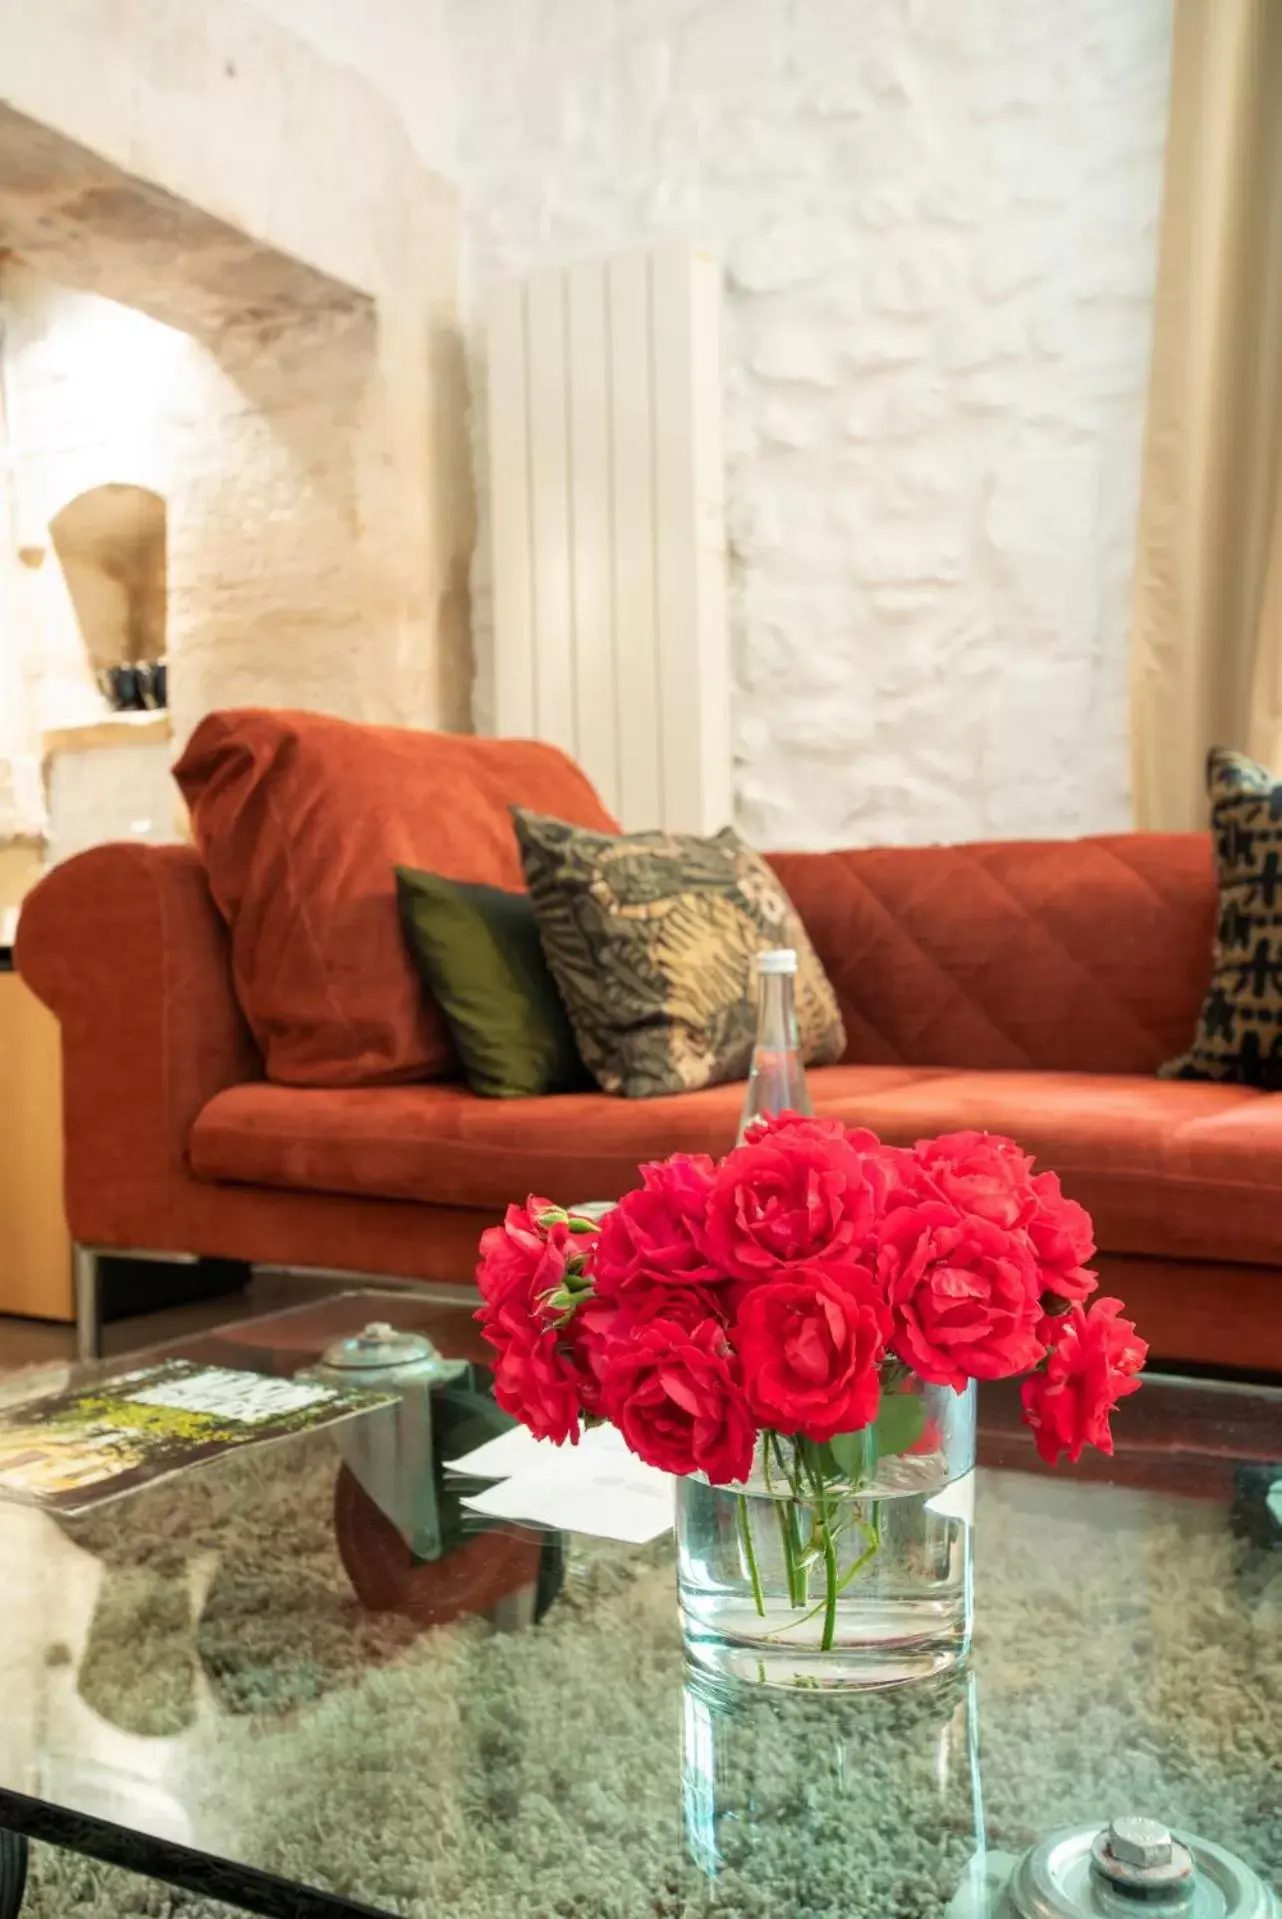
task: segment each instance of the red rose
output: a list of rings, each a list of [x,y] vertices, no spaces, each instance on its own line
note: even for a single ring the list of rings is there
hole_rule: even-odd
[[[1024,1381],[1020,1390],[1024,1420],[1033,1430],[1038,1453],[1050,1465],[1056,1464],[1061,1451],[1074,1463],[1087,1443],[1111,1456],[1113,1447],[1109,1416],[1116,1403],[1140,1388],[1139,1374],[1148,1351],[1147,1343],[1137,1335],[1134,1323],[1121,1317],[1122,1301],[1102,1296],[1087,1310],[1077,1303],[1051,1324],[1051,1343],[1044,1369]]]
[[[641,1166],[642,1187],[627,1193],[603,1221],[593,1260],[594,1283],[599,1294],[613,1296],[642,1279],[680,1287],[715,1281],[721,1276],[709,1262],[700,1242],[715,1168],[707,1155],[675,1154],[668,1161]]]
[[[1014,1375],[1036,1364],[1044,1351],[1037,1336],[1040,1317],[1038,1268],[1025,1234],[1009,1232],[986,1218],[961,1215],[938,1201],[888,1213],[879,1232],[878,1270],[894,1315],[891,1349],[924,1380],[961,1390],[969,1378],[992,1379]]]
[[[711,1318],[692,1330],[660,1318],[636,1329],[629,1340],[609,1343],[601,1395],[602,1412],[618,1427],[630,1449],[650,1465],[678,1475],[701,1470],[714,1485],[746,1478],[751,1468],[757,1432],[734,1373],[733,1358],[723,1327]]]
[[[541,1332],[532,1324],[515,1334],[500,1326],[484,1328],[484,1336],[496,1352],[493,1374],[494,1396],[500,1406],[528,1427],[536,1437],[577,1444],[583,1399],[582,1388],[574,1356],[553,1327]]]
[[[821,1268],[797,1267],[767,1282],[742,1288],[734,1334],[750,1409],[762,1425],[788,1435],[799,1433],[819,1443],[864,1426],[876,1417],[880,1398],[879,1368],[891,1322],[870,1271],[854,1266],[839,1274]]]
[[[1030,1175],[1032,1159],[1007,1137],[972,1131],[962,1131],[918,1142],[912,1152],[937,1196],[961,1212],[983,1218],[1009,1230],[1026,1223],[1034,1211],[1035,1202]]]
[[[658,1319],[687,1330],[694,1330],[710,1320],[724,1326],[727,1315],[721,1308],[719,1294],[699,1289],[637,1284],[616,1299],[593,1294],[577,1311],[574,1324],[576,1331],[581,1330],[584,1341],[598,1346],[610,1340],[629,1339],[636,1329]]]
[[[580,1412],[584,1409],[583,1362],[567,1330],[574,1307],[566,1304],[569,1289],[586,1296],[589,1283],[581,1267],[595,1235],[571,1233],[566,1214],[546,1200],[531,1195],[524,1207],[509,1206],[503,1224],[482,1234],[477,1280],[483,1303],[475,1315],[494,1354],[494,1391],[497,1401],[539,1437],[578,1442]]]
[[[913,1149],[887,1145],[882,1145],[878,1155],[885,1187],[885,1208],[887,1212],[908,1205],[915,1205],[938,1198],[938,1194]]]
[[[476,1280],[484,1303],[475,1316],[484,1325],[501,1323],[516,1333],[529,1326],[532,1330],[549,1317],[544,1302],[561,1287],[570,1258],[585,1251],[587,1242],[571,1235],[563,1213],[546,1200],[531,1195],[524,1207],[508,1206],[503,1225],[486,1229],[481,1238]],[[554,1223],[546,1227],[537,1224],[539,1219],[550,1214]]]
[[[1036,1176],[1031,1182],[1037,1205],[1028,1223],[1028,1233],[1042,1266],[1042,1289],[1072,1301],[1082,1301],[1098,1287],[1098,1277],[1086,1267],[1096,1250],[1091,1217],[1081,1205],[1063,1195],[1057,1174],[1048,1171]]]
[[[723,1273],[745,1281],[769,1278],[792,1266],[820,1264],[837,1267],[858,1260],[881,1209],[885,1184],[875,1152],[862,1150],[842,1129],[809,1123],[789,1126],[738,1147],[725,1158],[715,1177],[708,1204],[706,1246],[714,1265]]]
[[[718,1308],[718,1293],[699,1288],[637,1283],[616,1299],[591,1295],[577,1310],[568,1334],[581,1365],[583,1407],[586,1412],[599,1413],[602,1384],[607,1374],[612,1346],[629,1341],[640,1327],[659,1321],[678,1330],[693,1331],[710,1321],[724,1326],[724,1315]]]

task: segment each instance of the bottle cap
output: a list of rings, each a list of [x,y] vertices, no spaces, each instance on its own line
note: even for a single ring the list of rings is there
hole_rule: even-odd
[[[757,957],[757,968],[760,975],[769,975],[795,974],[797,970],[797,956],[794,949],[773,949],[760,952]]]

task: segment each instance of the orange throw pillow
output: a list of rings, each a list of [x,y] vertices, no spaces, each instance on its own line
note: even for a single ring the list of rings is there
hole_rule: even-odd
[[[274,1080],[296,1085],[361,1086],[443,1077],[456,1069],[446,1027],[408,957],[399,922],[394,868],[406,864],[455,880],[517,890],[525,885],[509,808],[514,803],[608,832],[619,830],[586,778],[566,755],[549,745],[361,725],[300,711],[246,709],[211,713],[197,728],[175,770],[217,903],[230,928],[236,992]]]

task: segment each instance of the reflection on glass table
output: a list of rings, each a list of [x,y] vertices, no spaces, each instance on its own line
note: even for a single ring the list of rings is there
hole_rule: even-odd
[[[670,1538],[639,1548],[479,1521],[443,1468],[500,1426],[467,1311],[387,1294],[345,1297],[191,1343],[187,1355],[291,1377],[374,1319],[429,1337],[454,1368],[370,1420],[235,1455],[74,1521],[0,1505],[0,1826],[57,1842],[35,1850],[27,1911],[52,1919],[92,1896],[123,1919],[147,1912],[155,1890],[95,1863],[105,1859],[260,1912],[650,1919],[656,1914],[977,1916],[955,1902],[1051,1832],[1146,1813],[1231,1849],[1267,1884],[1282,1860],[1277,1761],[1282,1702],[1282,1566],[1267,1502],[1282,1456],[1282,1394],[1153,1380],[1127,1409],[1115,1461],[1051,1479],[1008,1436],[1018,1416],[998,1391],[980,1398],[975,1660],[952,1684],[845,1699],[710,1686],[683,1670]]]

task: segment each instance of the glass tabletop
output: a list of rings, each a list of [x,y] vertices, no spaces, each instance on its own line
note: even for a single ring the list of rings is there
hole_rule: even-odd
[[[290,1378],[372,1319],[423,1332],[463,1364],[445,1384],[402,1383],[396,1403],[338,1427],[233,1454],[73,1518],[0,1503],[0,1824],[69,1849],[40,1851],[27,1901],[37,1919],[68,1911],[84,1854],[261,1912],[615,1919],[660,1915],[961,1915],[976,1857],[1015,1854],[1056,1829],[1138,1810],[1227,1847],[1282,1890],[1282,1485],[1282,1391],[1154,1379],[1119,1412],[1117,1457],[1053,1474],[1039,1467],[1008,1393],[981,1394],[975,1654],[967,1675],[944,1683],[860,1696],[707,1689],[683,1669],[670,1538],[642,1548],[483,1521],[459,1503],[474,1485],[443,1468],[501,1427],[468,1311],[405,1293],[345,1295],[167,1347],[165,1354]],[[121,1371],[120,1363],[10,1382],[0,1402]],[[145,1887],[119,1881],[112,1911],[151,1912]]]

